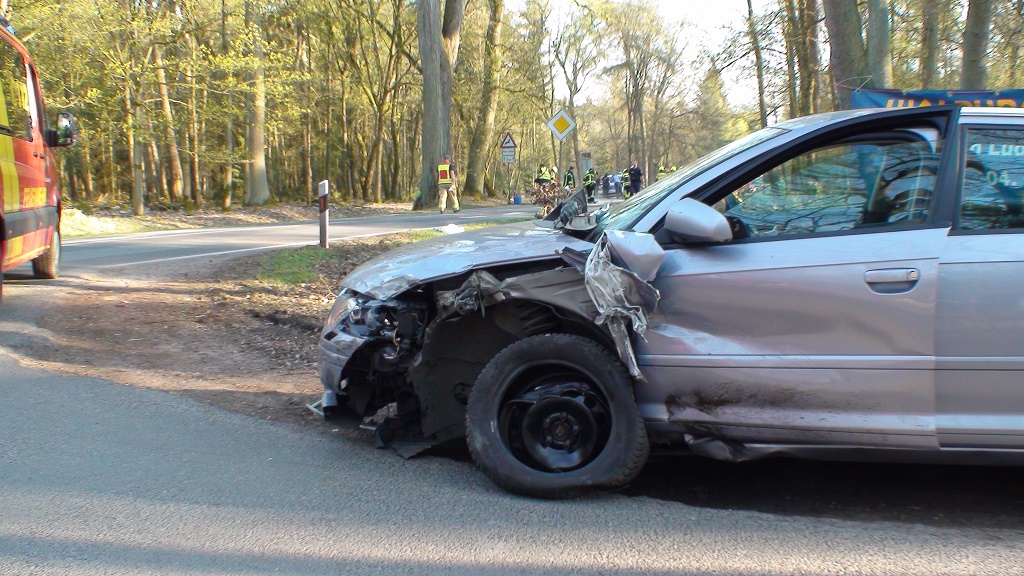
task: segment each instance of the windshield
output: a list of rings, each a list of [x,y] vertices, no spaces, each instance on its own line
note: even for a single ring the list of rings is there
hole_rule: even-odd
[[[594,242],[606,230],[628,230],[649,211],[682,185],[704,172],[712,166],[770,139],[787,132],[787,130],[769,127],[748,135],[693,161],[673,173],[667,175],[629,199],[613,207],[590,234],[588,240]]]

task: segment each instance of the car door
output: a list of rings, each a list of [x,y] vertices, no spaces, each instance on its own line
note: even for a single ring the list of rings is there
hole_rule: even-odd
[[[636,351],[648,382],[637,390],[643,416],[694,437],[709,436],[749,443],[834,444],[893,447],[937,447],[934,422],[934,328],[939,256],[949,228],[929,215],[940,188],[944,149],[941,131],[929,127],[845,133],[841,142],[818,142],[778,161],[742,186],[729,187],[704,200],[726,213],[737,239],[723,246],[672,246],[654,284],[663,296]]]
[[[966,117],[963,126],[960,182],[962,187],[955,225],[940,259],[936,349],[937,357],[936,392],[938,435],[943,448],[1024,448],[1024,123],[1020,117]]]

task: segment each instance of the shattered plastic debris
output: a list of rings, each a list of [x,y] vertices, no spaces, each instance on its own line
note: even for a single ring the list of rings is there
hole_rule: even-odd
[[[465,228],[461,226],[451,223],[437,229],[445,234],[451,235],[452,234],[457,234],[465,232]]]

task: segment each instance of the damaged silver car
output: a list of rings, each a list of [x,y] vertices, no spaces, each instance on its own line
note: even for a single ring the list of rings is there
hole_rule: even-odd
[[[808,458],[1024,464],[1024,186],[1024,114],[1017,110],[936,107],[900,110],[863,110],[803,117],[756,132],[688,165],[614,208],[588,212],[584,198],[575,195],[542,222],[492,228],[409,245],[363,265],[347,277],[320,337],[324,416],[354,409],[381,442],[408,456],[436,444],[465,437],[475,461],[493,481],[513,492],[542,497],[563,497],[625,485],[638,474],[652,450],[690,453],[735,462],[782,454]]]

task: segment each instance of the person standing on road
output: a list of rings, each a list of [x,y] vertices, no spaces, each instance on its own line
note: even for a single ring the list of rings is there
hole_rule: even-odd
[[[576,188],[575,174],[574,172],[575,166],[571,165],[569,169],[566,173],[563,178],[563,187],[567,188],[571,191]]]
[[[638,161],[634,159],[632,167],[628,169],[629,186],[631,195],[637,194],[644,185],[644,174],[642,170],[639,166]]]
[[[618,172],[614,172],[612,176],[613,181],[615,190],[615,194],[618,196],[623,197],[623,186],[622,175]]]
[[[438,165],[437,174],[439,205],[440,213],[444,215],[446,208],[447,201],[450,194],[454,212],[457,213],[461,210],[457,194],[456,174],[450,155],[445,155],[443,161]]]
[[[603,193],[604,197],[608,197],[610,194],[610,190],[611,186],[612,178],[610,174],[605,174],[602,178],[602,185]]]
[[[596,201],[595,196],[595,192],[597,183],[595,170],[592,167],[587,170],[584,180],[584,185],[587,191],[588,201],[592,203]]]

